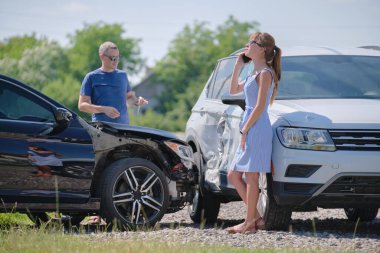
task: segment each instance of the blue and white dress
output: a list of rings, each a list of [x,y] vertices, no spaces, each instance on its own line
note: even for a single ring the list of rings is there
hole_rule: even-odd
[[[242,120],[240,124],[240,130],[242,128],[248,119],[257,103],[259,88],[255,78],[265,70],[270,72],[272,76],[272,83],[269,89],[266,100],[265,109],[254,124],[249,130],[246,139],[245,151],[243,152],[240,143],[230,167],[232,171],[247,172],[262,172],[269,173],[271,170],[271,163],[272,145],[273,133],[268,113],[268,109],[270,102],[271,95],[272,95],[274,86],[273,73],[271,69],[266,68],[255,75],[249,76],[244,83],[244,92],[246,105]]]

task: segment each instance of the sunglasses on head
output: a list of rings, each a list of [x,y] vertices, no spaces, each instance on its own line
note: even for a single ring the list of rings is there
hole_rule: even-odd
[[[119,56],[109,56],[104,54],[104,56],[106,56],[108,58],[113,62],[119,61]]]

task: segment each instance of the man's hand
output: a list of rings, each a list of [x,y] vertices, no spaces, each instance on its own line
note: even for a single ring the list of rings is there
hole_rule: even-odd
[[[104,113],[109,117],[113,119],[114,119],[120,116],[120,114],[118,110],[113,107],[109,106],[103,106],[103,111],[102,109],[103,113]]]
[[[144,98],[140,96],[137,98],[137,100],[135,104],[137,106],[141,106],[145,105],[149,103],[149,101]]]

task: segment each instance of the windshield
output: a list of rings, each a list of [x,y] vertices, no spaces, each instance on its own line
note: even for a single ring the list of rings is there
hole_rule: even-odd
[[[308,56],[282,57],[282,74],[278,89],[276,99],[298,99],[343,98],[350,98],[365,99],[369,98],[380,99],[380,57],[362,56],[346,56],[336,55],[334,56]]]

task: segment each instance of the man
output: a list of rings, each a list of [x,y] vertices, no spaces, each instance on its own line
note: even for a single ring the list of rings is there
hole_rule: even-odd
[[[134,104],[138,106],[146,105],[149,102],[142,97],[136,97],[130,86],[126,72],[118,69],[117,68],[119,60],[119,51],[115,43],[109,42],[105,42],[99,46],[99,56],[102,63],[101,67],[87,74],[82,83],[78,104],[79,110],[85,112],[92,113],[92,121],[105,121],[129,125],[129,117],[127,109],[127,104]]]
[[[99,56],[102,63],[101,67],[87,74],[82,83],[78,104],[79,110],[85,112],[92,113],[92,121],[105,121],[129,125],[129,117],[127,109],[127,104],[134,104],[138,106],[146,105],[149,102],[142,97],[136,97],[134,92],[131,89],[126,72],[118,69],[117,68],[119,60],[119,51],[115,43],[109,42],[105,42],[99,46]],[[88,222],[90,224],[98,224],[102,222],[100,216],[92,216]]]

